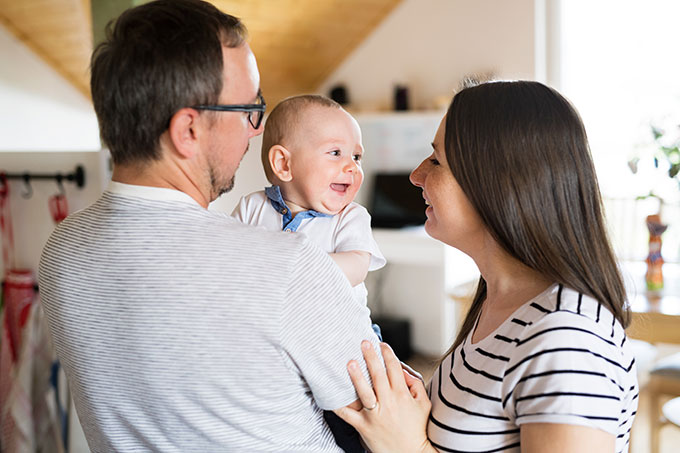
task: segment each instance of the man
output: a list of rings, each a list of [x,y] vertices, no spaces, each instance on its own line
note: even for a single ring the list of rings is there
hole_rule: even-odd
[[[349,283],[327,255],[309,244],[301,235],[267,232],[241,224],[226,214],[206,210],[209,203],[233,186],[234,174],[253,136],[260,134],[264,107],[255,58],[245,40],[245,27],[236,19],[199,0],[159,0],[125,11],[93,54],[91,88],[103,141],[110,149],[115,169],[110,187],[95,204],[67,218],[54,232],[43,252],[40,268],[41,296],[57,351],[69,380],[77,412],[92,451],[340,451],[322,419],[322,410],[338,409],[358,399],[345,368],[349,360],[361,358],[360,343],[366,337],[376,344],[367,309],[354,301]]]

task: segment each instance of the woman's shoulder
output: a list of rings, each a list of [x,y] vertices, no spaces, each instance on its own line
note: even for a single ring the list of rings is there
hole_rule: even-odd
[[[514,322],[521,322],[525,327],[516,331],[515,358],[527,357],[548,350],[556,353],[581,351],[604,357],[623,366],[628,367],[633,357],[628,347],[625,330],[606,305],[589,296],[562,285],[555,285],[552,289],[529,303],[523,312],[522,319]]]
[[[594,333],[612,338],[624,336],[624,331],[621,325],[606,305],[592,297],[560,284],[556,284],[541,295],[528,303],[526,308],[523,312],[524,316],[523,322],[529,327],[525,331],[525,335],[535,334],[537,330],[550,329],[556,331],[585,329]]]
[[[502,390],[504,407],[518,423],[547,422],[594,426],[616,435],[622,417],[627,420],[634,409],[637,390],[635,362],[623,329],[605,305],[594,299],[564,286],[557,285],[529,303],[522,312],[524,327],[515,330],[514,344],[505,370]]]

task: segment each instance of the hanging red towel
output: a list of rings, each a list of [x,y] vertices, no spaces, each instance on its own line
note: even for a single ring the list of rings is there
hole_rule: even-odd
[[[59,453],[64,451],[60,424],[57,414],[54,391],[50,382],[54,358],[53,349],[42,310],[37,300],[36,283],[32,271],[14,269],[14,255],[9,204],[9,187],[5,178],[0,174],[0,227],[2,231],[4,278],[0,316],[0,452],[30,453],[34,452]]]
[[[3,267],[6,272],[14,267],[13,231],[12,226],[9,203],[10,193],[10,189],[8,181],[4,173],[0,173],[0,232],[2,236],[1,240],[3,253],[2,258]]]
[[[16,362],[21,345],[21,333],[26,323],[29,313],[31,305],[35,298],[35,293],[34,288],[35,282],[31,270],[11,270],[6,273],[3,295],[5,316],[5,323],[4,327],[8,332],[9,346],[12,360]]]
[[[33,274],[29,271],[21,271],[11,270],[6,272],[3,293],[4,306],[2,319],[0,345],[0,400],[2,404],[0,415],[0,443],[2,451],[15,452],[32,451],[33,437],[32,429],[33,419],[31,397],[32,380],[30,375],[20,376],[19,370],[23,361],[32,361],[32,353],[25,354],[25,340],[30,333],[27,324],[35,298]]]
[[[49,210],[54,221],[57,224],[65,219],[68,215],[68,204],[65,195],[60,193],[55,195],[51,196],[48,201]]]

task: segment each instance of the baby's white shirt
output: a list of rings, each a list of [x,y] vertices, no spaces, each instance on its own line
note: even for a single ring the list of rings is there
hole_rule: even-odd
[[[369,272],[382,268],[386,264],[386,260],[382,254],[373,236],[370,224],[370,215],[364,207],[356,203],[352,202],[336,215],[330,216],[305,218],[297,229],[297,233],[305,234],[311,241],[327,253],[353,251],[364,251],[370,254]],[[269,230],[278,231],[283,231],[283,214],[276,210],[264,191],[258,191],[241,198],[240,202],[231,215],[244,223],[263,227]],[[363,282],[353,288],[356,299],[366,304],[367,292]]]

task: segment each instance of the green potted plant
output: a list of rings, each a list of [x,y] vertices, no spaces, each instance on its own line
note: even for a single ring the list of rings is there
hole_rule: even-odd
[[[653,141],[653,147],[647,148],[646,157],[651,157],[655,169],[666,173],[668,177],[675,181],[680,191],[680,125],[676,126],[669,131],[652,125],[651,130]],[[629,167],[634,174],[638,173],[641,157],[637,156],[628,162]],[[657,196],[651,189],[649,194],[641,197],[644,198],[651,196]]]

